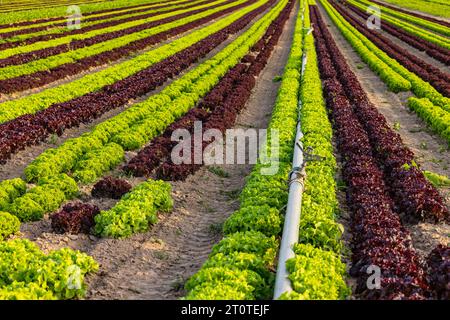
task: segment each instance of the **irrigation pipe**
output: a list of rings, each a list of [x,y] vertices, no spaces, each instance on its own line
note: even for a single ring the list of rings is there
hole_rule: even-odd
[[[289,175],[289,192],[284,224],[279,254],[279,258],[277,270],[274,295],[274,299],[278,299],[280,295],[286,292],[292,291],[291,283],[288,277],[288,273],[286,267],[286,261],[295,256],[293,249],[294,244],[298,243],[299,235],[299,229],[301,212],[302,196],[304,188],[304,180],[306,175],[305,168],[306,161],[301,140],[303,136],[301,129],[300,113],[302,105],[300,99],[298,108],[299,112],[295,142],[292,169]],[[306,52],[302,57],[302,62],[301,77],[303,77],[305,67],[307,59]]]

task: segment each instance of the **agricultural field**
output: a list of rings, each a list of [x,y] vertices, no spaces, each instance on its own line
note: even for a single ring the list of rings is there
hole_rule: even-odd
[[[437,300],[450,300],[450,5],[445,0],[413,1],[349,0],[0,0],[0,300]]]

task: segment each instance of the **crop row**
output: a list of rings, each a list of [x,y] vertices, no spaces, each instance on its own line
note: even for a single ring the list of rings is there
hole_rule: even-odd
[[[185,19],[177,21],[147,30],[142,33],[133,34],[129,37],[124,37],[123,41],[116,41],[112,40],[105,43],[101,43],[81,49],[39,60],[24,65],[7,67],[3,69],[5,72],[0,78],[10,78],[5,80],[0,80],[0,93],[11,93],[41,86],[69,76],[74,75],[93,67],[102,65],[114,61],[155,44],[209,22],[220,17],[249,5],[256,1],[250,0],[251,1],[240,0],[229,5],[210,10],[206,12],[191,16]]]
[[[387,32],[419,50],[424,51],[430,56],[446,64],[446,65],[450,65],[450,50],[441,47],[433,43],[431,43],[417,36],[408,33],[396,26],[387,22],[381,23],[381,29]],[[363,19],[367,19],[370,15],[361,9],[350,4],[346,2],[345,4],[345,8],[352,11],[363,18]]]
[[[83,296],[85,292],[84,276],[88,273],[97,272],[98,264],[90,257],[82,253],[68,249],[53,251],[46,255],[34,244],[30,241],[25,239],[5,240],[12,234],[19,232],[20,222],[16,216],[3,210],[9,210],[23,218],[22,214],[41,206],[54,206],[56,198],[60,196],[64,197],[73,195],[78,192],[75,182],[68,177],[61,176],[50,179],[42,179],[38,185],[27,192],[27,186],[20,178],[0,182],[0,300],[11,299],[15,300],[20,299],[69,299]],[[16,212],[14,208],[19,208],[21,200],[23,205],[20,212]]]
[[[232,127],[239,112],[244,108],[247,101],[255,84],[255,79],[263,69],[282,32],[282,27],[288,18],[293,4],[293,1],[285,8],[277,19],[269,28],[265,34],[255,45],[242,61],[229,71],[220,81],[205,97],[196,108],[191,109],[188,113],[169,126],[162,135],[156,138],[129,161],[124,170],[137,176],[148,175],[157,167],[157,177],[167,180],[183,180],[203,166],[194,162],[194,153],[186,155],[192,159],[191,164],[174,164],[170,159],[170,153],[175,144],[170,138],[174,131],[180,129],[186,129],[190,132],[194,133],[194,121],[202,121],[202,135],[208,129],[218,129],[224,134],[227,129]],[[202,145],[201,149],[202,155],[209,144],[206,140]],[[185,143],[194,144],[193,140]]]
[[[0,241],[0,300],[39,300],[70,299],[84,296],[86,288],[84,280],[85,275],[89,273],[93,273],[98,271],[99,265],[89,256],[83,253],[66,248],[49,252],[48,254],[43,253],[36,244],[27,239],[16,239],[7,241]]]
[[[393,210],[393,204],[388,195],[388,191],[383,179],[383,172],[377,167],[377,162],[372,153],[369,136],[360,122],[352,106],[348,93],[357,86],[357,82],[346,83],[340,80],[338,76],[343,68],[347,67],[347,77],[351,72],[344,59],[337,59],[336,47],[333,38],[323,36],[328,33],[316,7],[311,7],[312,21],[316,27],[314,31],[319,62],[327,106],[331,110],[338,150],[343,155],[343,177],[347,185],[347,202],[352,213],[351,221],[352,241],[352,259],[353,263],[350,273],[358,278],[356,293],[362,293],[365,297],[374,299],[413,298],[422,298],[428,287],[424,281],[425,273],[417,255],[412,246],[409,234],[402,227],[399,217]],[[381,271],[381,289],[367,290],[366,282],[368,275],[366,271],[370,265],[378,266]],[[339,65],[341,69],[334,69]]]
[[[416,26],[412,24],[402,20],[383,14],[380,20],[388,22],[400,28],[413,35],[415,35],[437,45],[450,50],[450,40],[446,36],[442,36],[435,33]],[[348,3],[357,7],[365,11],[367,10],[367,5],[362,4],[354,0],[347,0]]]
[[[369,100],[365,92],[362,88],[354,73],[349,69],[348,65],[344,63],[345,59],[337,47],[329,31],[324,29],[321,36],[326,40],[329,51],[330,58],[337,65],[329,72],[324,73],[331,75],[335,72],[353,108],[356,115],[366,131],[372,146],[373,154],[384,169],[385,179],[393,198],[400,211],[404,213],[407,219],[418,220],[422,219],[443,220],[448,216],[448,212],[439,193],[427,180],[414,161],[414,153],[404,145],[399,134],[390,128],[386,120]]]
[[[399,12],[425,20],[427,20],[448,27],[450,27],[450,23],[446,21],[423,15],[416,12],[411,11],[403,9],[402,8],[393,6],[387,3],[382,3],[378,1],[374,0],[370,1],[374,3]]]
[[[37,3],[33,1],[19,1],[9,0],[6,4],[2,3],[2,7],[0,8],[0,12],[9,12],[29,10],[38,9],[47,9],[55,7],[63,6],[68,4],[67,1],[60,0],[58,1],[51,1],[47,0]],[[72,3],[76,5],[88,4],[97,2],[97,0],[77,0]]]
[[[41,9],[50,9],[54,7],[58,7],[62,6],[67,5],[67,2],[61,0],[59,1],[51,1],[47,0],[39,3],[31,2],[18,2],[9,0],[6,4],[2,3],[0,10],[1,13],[7,13],[11,12],[31,10]],[[97,0],[77,0],[70,4],[78,5],[89,4],[97,2]]]
[[[0,141],[2,147],[1,160],[5,160],[13,153],[30,145],[37,144],[51,133],[61,134],[66,129],[89,121],[98,117],[107,111],[125,104],[131,99],[136,98],[154,89],[169,79],[174,77],[226,40],[229,35],[236,33],[243,28],[257,15],[263,11],[272,3],[272,1],[244,15],[224,28],[212,34],[184,49],[184,43],[181,51],[164,59],[135,74],[106,87],[99,91],[91,93],[64,103],[54,105],[33,115],[25,115],[0,126],[2,130]]]
[[[420,99],[415,97],[408,98],[408,107],[412,110],[430,126],[433,131],[434,131],[444,138],[450,146],[450,112],[447,112],[440,107],[432,103],[429,99],[425,98]]]
[[[55,211],[66,201],[75,198],[78,194],[78,187],[75,181],[70,177],[64,174],[41,178],[37,183],[37,185],[29,189],[24,193],[10,200],[2,210],[10,213],[16,216],[22,221],[33,221],[42,219],[45,214]]]
[[[171,186],[167,182],[149,180],[138,185],[129,192],[125,194],[115,206],[109,210],[100,212],[95,218],[95,233],[103,237],[107,237],[122,238],[127,237],[135,233],[144,232],[148,230],[150,224],[154,224],[158,221],[157,212],[170,212],[173,206],[173,201],[171,195]]]
[[[177,1],[172,1],[148,3],[143,5],[128,7],[124,7],[119,10],[114,10],[110,12],[107,10],[104,12],[99,11],[99,13],[93,12],[84,12],[80,18],[80,22],[85,23],[118,18],[119,19],[130,14],[137,14],[151,10],[163,9],[168,7],[177,6],[175,5],[183,6],[187,4],[185,0],[181,0]],[[62,27],[65,22],[67,26],[67,18],[64,16],[54,18],[31,21],[25,21],[4,25],[0,25],[0,34],[21,30],[32,30],[38,27],[46,27],[48,31],[61,26]],[[202,0],[195,0],[200,1]]]
[[[11,12],[7,15],[2,16],[0,20],[0,29],[6,29],[19,28],[31,25],[59,22],[66,20],[67,7],[63,7],[61,8],[42,10],[30,10],[22,12]],[[119,0],[112,2],[105,2],[88,5],[82,5],[81,8],[84,18],[89,17],[94,17],[104,15],[110,13],[119,13],[124,11],[128,11],[134,8],[138,8],[156,6],[167,3],[169,1],[135,0]],[[184,2],[184,0],[180,0],[178,1],[170,1],[172,3]]]
[[[268,5],[266,0],[261,0],[253,4],[240,10],[212,24],[197,30],[183,37],[161,46],[153,50],[146,52],[124,62],[111,66],[104,70],[95,73],[89,74],[80,79],[21,98],[0,104],[0,123],[6,122],[24,114],[33,113],[47,108],[57,103],[61,103],[84,95],[99,90],[104,87],[126,78],[155,64],[192,45],[214,33],[226,27],[235,21],[252,12],[262,12]]]
[[[355,49],[360,56],[368,63],[370,68],[380,75],[380,77],[388,86],[392,91],[397,92],[392,86],[392,77],[385,77],[383,73],[383,67],[398,74],[405,80],[407,85],[403,89],[410,89],[417,96],[421,98],[425,97],[429,99],[435,104],[440,106],[446,111],[450,112],[450,98],[444,97],[434,88],[415,74],[409,71],[396,60],[391,58],[383,51],[362,34],[348,22],[326,0],[321,0],[329,16],[335,23],[340,31]],[[372,56],[367,57],[367,52],[371,52]]]
[[[450,97],[450,75],[431,65],[404,49],[398,46],[385,37],[366,28],[365,24],[355,19],[350,15],[339,5],[335,1],[331,0],[330,2],[339,13],[354,27],[366,37],[375,45],[401,64],[411,72],[419,76],[423,80],[431,84],[435,89],[446,97]],[[422,82],[415,85],[412,82],[412,91],[416,93],[415,86],[420,86],[424,87],[427,85]],[[409,80],[407,76],[404,77]]]
[[[120,14],[116,17],[108,18],[106,20],[97,18],[92,22],[83,21],[82,28],[73,30],[68,30],[66,21],[59,24],[55,24],[53,28],[49,29],[48,26],[44,26],[27,29],[21,29],[8,32],[0,33],[1,38],[0,43],[0,50],[11,48],[23,45],[27,45],[41,41],[45,41],[70,35],[83,33],[89,31],[108,27],[131,21],[135,19],[139,20],[160,14],[162,12],[173,12],[181,9],[185,9],[206,3],[204,0],[199,0],[185,5],[168,5],[162,6],[159,10],[154,8],[137,10],[130,13]],[[98,24],[97,20],[101,20]]]
[[[32,61],[87,47],[110,40],[123,41],[122,37],[137,33],[142,34],[142,31],[175,21],[184,21],[182,19],[198,13],[202,13],[211,9],[232,3],[232,0],[219,0],[212,3],[183,10],[175,11],[176,14],[170,12],[161,14],[145,19],[129,22],[103,29],[90,31],[85,33],[71,35],[66,37],[51,40],[4,50],[0,52],[0,66],[4,67],[12,65],[20,65]]]
[[[327,112],[322,94],[322,90],[314,44],[313,34],[305,30],[303,42],[306,62],[301,80],[299,96],[300,102],[300,122],[303,135],[302,142],[304,150],[311,150],[316,156],[320,157],[320,161],[308,161],[305,168],[304,189],[302,196],[302,203],[299,236],[299,243],[294,246],[295,257],[287,261],[286,265],[292,285],[293,291],[282,295],[279,299],[298,299],[302,300],[333,299],[345,299],[350,292],[345,282],[346,270],[345,264],[340,260],[343,247],[341,239],[343,227],[335,221],[338,215],[338,204],[336,196],[336,185],[335,181],[336,161],[333,153],[331,124],[327,117]],[[304,12],[304,28],[310,28],[309,6]]]
[[[446,36],[450,36],[450,28],[447,27],[429,20],[425,20],[421,18],[395,10],[389,8],[382,5],[379,6],[381,15],[384,16],[392,17],[400,19],[402,21],[408,22],[413,24],[435,32],[438,34]],[[364,5],[369,6],[374,5],[374,1],[360,0],[356,0]]]

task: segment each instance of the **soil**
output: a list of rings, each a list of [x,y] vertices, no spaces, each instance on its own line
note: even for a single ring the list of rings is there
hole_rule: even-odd
[[[366,92],[370,100],[384,116],[392,128],[396,128],[406,146],[414,152],[416,160],[423,170],[427,170],[450,177],[450,151],[445,141],[440,137],[433,133],[419,117],[408,109],[406,102],[412,93],[401,93],[397,94],[390,92],[384,83],[360,58],[333,23],[322,6],[318,4],[321,13],[340,50],[344,56]],[[416,225],[404,225],[411,233],[414,247],[421,256],[425,256],[440,243],[449,245],[450,239],[450,226],[444,223],[440,224],[420,223]],[[437,188],[450,208],[450,187],[445,187]],[[427,56],[422,58],[428,62],[434,59]]]
[[[100,239],[90,235],[63,235],[52,233],[48,216],[41,221],[23,224],[21,229],[22,235],[33,240],[45,251],[66,247],[80,250],[94,257],[101,264],[100,271],[95,275],[89,276],[87,280],[89,289],[86,299],[176,299],[184,295],[183,286],[186,279],[198,270],[207,258],[213,245],[221,239],[221,225],[239,206],[238,196],[245,184],[245,177],[250,173],[252,166],[248,165],[221,165],[222,173],[209,167],[204,167],[184,181],[171,183],[173,188],[174,208],[171,214],[159,215],[159,222],[150,228],[149,232],[135,235],[127,239],[118,240],[112,239]],[[236,127],[245,127],[266,128],[277,94],[279,83],[273,81],[274,77],[282,74],[289,53],[298,5],[297,4],[285,26],[282,35],[265,68],[259,76],[251,97],[236,122]],[[115,201],[93,199],[88,196],[89,187],[82,190],[87,194],[81,198],[106,209],[114,205]],[[9,174],[7,169],[2,169],[1,177]],[[143,179],[133,179],[131,183],[136,184]],[[10,162],[9,170],[14,169]],[[44,150],[47,146],[39,146]]]

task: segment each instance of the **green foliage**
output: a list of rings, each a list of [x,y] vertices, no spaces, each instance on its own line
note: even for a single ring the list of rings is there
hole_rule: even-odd
[[[225,234],[230,234],[235,232],[252,230],[259,231],[268,236],[277,235],[282,231],[282,223],[283,221],[278,209],[269,207],[267,204],[263,206],[250,206],[242,208],[229,217],[224,224],[223,230]]]
[[[22,21],[30,21],[40,19],[61,17],[61,20],[58,21],[64,23],[68,20],[64,17],[67,15],[67,6],[62,5],[58,7],[42,9],[42,8],[32,10],[14,11],[7,14],[0,15],[0,23],[5,24]],[[81,11],[85,14],[90,12],[97,11],[119,8],[126,6],[136,5],[155,2],[159,2],[159,0],[119,0],[115,1],[107,1],[98,3],[80,4]]]
[[[0,211],[0,241],[2,241],[8,237],[9,236],[16,233],[20,230],[20,222],[18,218],[14,216],[9,213]]]
[[[31,221],[40,220],[47,213],[55,211],[60,207],[62,203],[75,197],[78,193],[78,187],[75,181],[70,177],[64,174],[54,176],[41,178],[38,182],[37,186],[32,188],[22,196],[15,199],[5,210],[17,216],[22,221]]]
[[[376,72],[380,77],[388,86],[394,92],[410,90],[419,98],[427,98],[435,105],[439,106],[444,112],[443,114],[450,114],[450,98],[444,96],[440,93],[431,85],[422,79],[414,73],[409,71],[394,59],[390,58],[387,54],[376,46],[368,39],[347,22],[326,0],[321,1],[330,16],[337,26],[353,47],[374,72]],[[402,86],[400,78],[409,83],[407,86]]]
[[[214,267],[222,267],[233,270],[250,270],[258,274],[267,281],[268,287],[273,288],[273,269],[279,243],[277,237],[281,231],[283,220],[283,210],[287,203],[288,189],[286,181],[292,165],[292,155],[295,138],[298,114],[298,98],[302,94],[302,123],[305,135],[304,144],[315,148],[316,153],[322,156],[326,159],[318,164],[308,164],[307,171],[311,176],[306,183],[308,187],[306,191],[307,202],[303,202],[301,232],[303,241],[332,250],[340,251],[342,247],[340,240],[343,228],[334,221],[337,205],[335,190],[334,171],[336,165],[331,144],[332,133],[323,102],[320,79],[318,73],[312,36],[306,37],[308,54],[308,64],[316,67],[306,69],[302,85],[300,85],[300,75],[304,37],[307,31],[304,27],[309,27],[309,19],[308,6],[301,2],[306,11],[299,10],[290,56],[287,62],[268,129],[275,129],[279,131],[278,161],[273,160],[272,165],[276,164],[278,168],[274,174],[264,175],[262,169],[269,167],[260,161],[253,169],[240,196],[241,206],[224,224],[224,232],[227,236],[213,247],[211,255],[197,274],[207,278],[207,269]],[[186,285],[188,299],[261,299],[252,293],[253,286],[248,284],[248,280],[241,280],[245,285],[234,284],[230,277],[199,284],[194,280]],[[269,146],[267,153],[270,159],[272,155]],[[338,257],[334,252],[328,252],[333,257]],[[328,288],[325,284],[318,290]],[[304,21],[300,20],[303,12]],[[343,283],[342,274],[339,280]]]
[[[149,224],[153,224],[157,222],[157,211],[167,212],[171,210],[173,206],[173,201],[171,197],[171,186],[167,182],[149,180],[138,185],[125,195],[122,198],[113,208],[107,211],[103,211],[95,217],[95,232],[102,237],[106,237],[123,238],[139,232],[144,232],[148,230]]]
[[[341,238],[343,231],[343,227],[335,221],[338,210],[338,202],[336,196],[336,184],[335,180],[336,162],[333,152],[331,123],[328,119],[326,108],[322,93],[321,81],[317,64],[317,56],[315,51],[313,34],[305,35],[304,44],[308,59],[302,79],[300,91],[300,98],[302,106],[300,115],[301,119],[303,136],[302,141],[304,149],[311,148],[312,152],[320,157],[321,161],[313,161],[306,164],[306,172],[305,186],[302,198],[302,208],[300,224],[300,243],[310,244],[316,247],[337,252],[341,252],[342,246]]]
[[[253,253],[262,258],[266,265],[271,266],[274,264],[278,248],[278,242],[274,236],[270,237],[265,236],[263,233],[255,231],[247,231],[243,232],[238,232],[228,235],[212,248],[211,256],[220,253],[227,255],[236,252]]]
[[[299,244],[294,247],[295,258],[289,259],[286,264],[286,267],[290,273],[289,278],[292,283],[294,291],[290,293],[283,294],[279,299],[314,300],[332,300],[345,299],[351,292],[343,279],[346,273],[345,265],[340,261],[339,257],[335,255],[331,252],[316,248],[309,244]]]
[[[434,185],[432,186],[439,187],[450,186],[450,179],[446,176],[437,174],[433,172],[424,170],[423,173],[428,180]]]
[[[40,41],[29,45],[25,44],[20,46],[3,50],[0,53],[0,60],[14,55],[21,54],[61,45],[68,44],[74,41],[88,39],[102,34],[114,32],[141,25],[141,24],[155,21],[173,16],[173,11],[152,16],[145,19],[137,19],[113,26],[88,31],[81,33],[76,33],[66,36],[52,39],[45,41]],[[126,44],[143,38],[150,35],[156,34],[161,32],[197,19],[231,6],[228,3],[228,6],[217,8],[193,15],[187,18],[180,19],[174,22],[168,24],[164,24],[155,28],[149,28],[143,31],[130,34],[126,36],[103,42],[106,46],[106,50],[110,50]],[[181,9],[176,13],[186,13],[194,10],[211,6],[211,4],[204,4],[193,8]],[[94,53],[97,53],[99,44],[91,46]],[[68,63],[64,58],[68,55],[66,54],[61,57],[64,63]],[[54,67],[54,65],[46,61],[49,68]],[[73,60],[68,60],[68,62],[73,62]],[[222,3],[226,0],[220,0]],[[113,44],[118,42],[118,45]],[[79,55],[79,58],[84,57]]]
[[[125,153],[121,146],[115,143],[110,143],[99,149],[93,150],[85,154],[83,158],[77,163],[73,171],[74,179],[85,184],[93,182],[104,173],[110,170],[124,160]]]
[[[4,287],[0,288],[0,300],[55,300],[57,299],[52,292],[45,289],[41,287],[37,284],[32,282],[30,283],[18,282],[14,281],[13,283]]]
[[[258,274],[250,270],[243,270],[229,269],[222,267],[203,268],[187,281],[185,286],[186,290],[190,291],[186,298],[192,300],[201,298],[207,300],[222,298],[231,299],[241,298],[242,299],[262,299],[267,298],[270,291],[264,279]],[[237,288],[231,291],[229,289],[224,292],[221,292],[222,286]]]
[[[274,275],[267,268],[267,264],[258,254],[235,251],[228,254],[218,253],[211,255],[202,267],[202,269],[214,267],[222,267],[230,269],[243,270],[251,270],[261,275],[264,279],[270,283],[274,281]]]
[[[98,271],[98,265],[92,258],[83,253],[69,249],[62,249],[53,251],[46,255],[39,249],[37,245],[30,241],[25,239],[17,239],[13,240],[0,242],[0,299],[69,299],[83,296],[85,292],[84,276],[88,273]]]
[[[402,7],[424,12],[428,13],[432,15],[445,17],[450,19],[450,12],[447,5],[444,1],[434,1],[412,0],[387,0],[385,1]]]
[[[184,299],[191,300],[255,300],[256,298],[253,293],[254,287],[248,284],[245,277],[240,277],[242,278],[229,279],[225,281],[206,282],[193,288],[187,295]]]
[[[429,125],[432,129],[447,141],[450,147],[450,113],[435,105],[427,98],[419,99],[414,97],[408,98],[408,107],[412,110]]]
[[[227,178],[229,177],[229,173],[224,170],[223,168],[216,166],[209,166],[207,170],[214,174],[222,178]]]
[[[0,182],[0,210],[6,210],[11,203],[17,198],[23,195],[26,191],[26,184],[23,180],[19,178],[14,179],[6,180]]]

